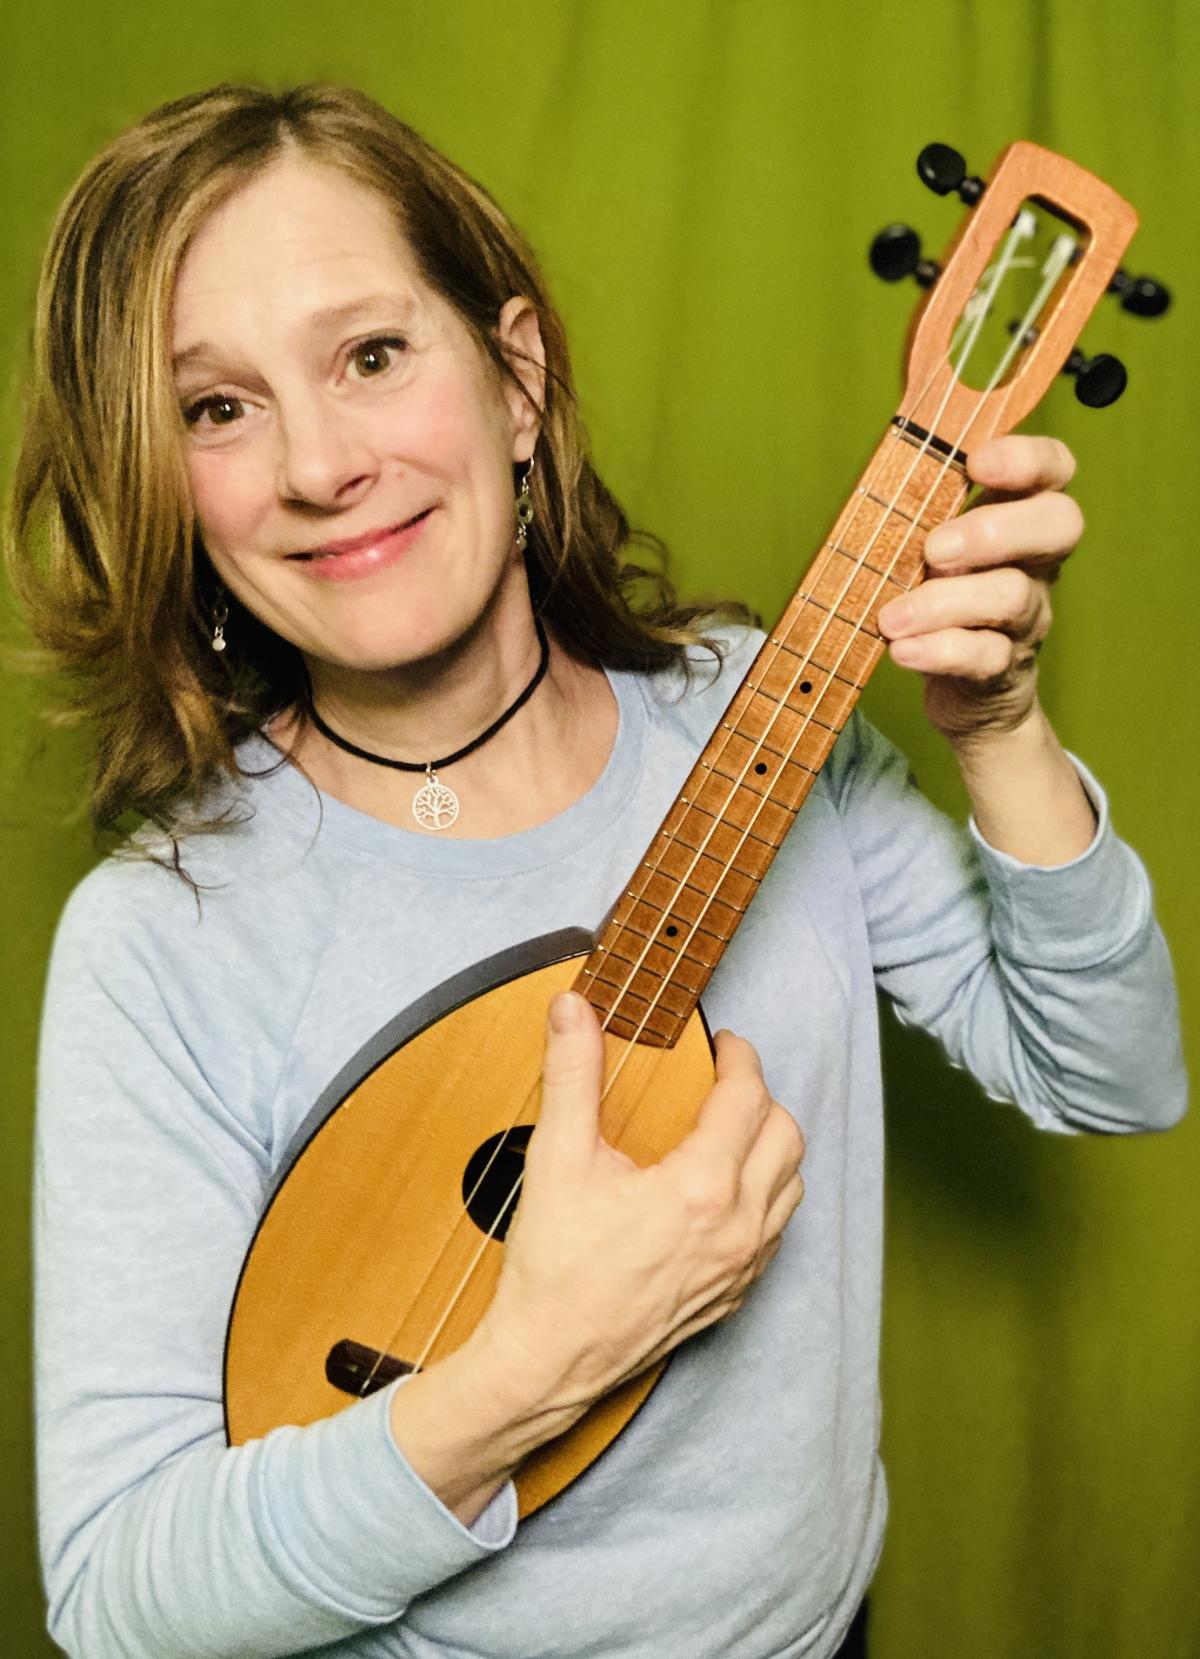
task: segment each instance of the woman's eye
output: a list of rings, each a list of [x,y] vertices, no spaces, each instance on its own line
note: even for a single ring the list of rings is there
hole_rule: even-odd
[[[246,413],[243,400],[228,394],[209,394],[184,407],[184,419],[189,428],[197,428],[209,432],[229,426],[243,419]],[[358,378],[380,378],[394,367],[394,357],[406,351],[407,342],[399,336],[375,337],[363,342],[352,350],[349,357]]]
[[[398,337],[377,337],[364,342],[355,348],[351,354],[351,360],[361,378],[377,378],[393,366],[393,354],[398,354],[404,350],[406,342]]]
[[[213,395],[199,400],[185,409],[185,419],[188,425],[194,427],[209,417],[204,423],[211,427],[227,426],[240,419],[243,413],[242,400],[226,395]]]

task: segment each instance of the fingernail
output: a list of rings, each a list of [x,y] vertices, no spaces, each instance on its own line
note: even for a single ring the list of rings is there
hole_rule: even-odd
[[[948,562],[958,557],[963,551],[965,538],[962,531],[952,525],[944,525],[931,532],[926,542],[925,557],[927,563],[935,563]]]
[[[583,1000],[577,993],[565,992],[557,995],[552,999],[549,1009],[549,1022],[551,1029],[560,1034],[565,1034],[579,1029],[582,1023]]]
[[[878,619],[881,627],[890,634],[898,633],[908,626],[912,619],[913,611],[911,603],[906,600],[895,600],[890,602],[881,609]]]

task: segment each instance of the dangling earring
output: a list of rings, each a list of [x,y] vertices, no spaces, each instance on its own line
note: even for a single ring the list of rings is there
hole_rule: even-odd
[[[211,645],[213,651],[219,653],[224,652],[226,648],[226,641],[224,635],[224,628],[228,618],[228,606],[224,594],[214,607],[212,614],[213,630]]]
[[[527,531],[533,520],[534,514],[530,490],[530,478],[534,468],[534,460],[531,456],[514,505],[516,521],[516,545],[519,550],[524,550],[527,543]]]

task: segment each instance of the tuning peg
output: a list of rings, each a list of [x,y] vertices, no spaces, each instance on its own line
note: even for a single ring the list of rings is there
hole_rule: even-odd
[[[1104,407],[1116,401],[1126,388],[1128,376],[1123,364],[1114,356],[1101,354],[1089,360],[1080,350],[1074,349],[1061,371],[1075,377],[1075,395],[1080,402],[1090,407]]]
[[[942,196],[956,191],[967,206],[975,205],[984,192],[985,184],[978,176],[967,176],[967,164],[962,154],[948,145],[932,142],[923,148],[917,159],[917,172],[923,183],[935,193]]]
[[[1120,269],[1114,274],[1107,291],[1118,295],[1123,309],[1134,315],[1147,318],[1154,318],[1163,315],[1171,303],[1171,294],[1160,282],[1148,277],[1133,278]]]
[[[930,288],[940,274],[940,268],[935,262],[921,258],[919,236],[910,227],[900,224],[893,224],[884,228],[874,239],[869,250],[869,261],[874,274],[889,282],[895,282],[912,275],[922,288]]]

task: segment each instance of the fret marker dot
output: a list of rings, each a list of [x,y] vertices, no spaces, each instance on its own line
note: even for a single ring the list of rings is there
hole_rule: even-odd
[[[810,693],[812,689],[812,685],[811,682],[806,680],[801,683],[800,688],[801,693],[806,694]]]
[[[668,925],[665,929],[666,936],[673,938],[677,935],[678,931],[677,927],[674,925]]]
[[[755,772],[760,775],[765,774],[768,768],[765,763],[759,762],[755,767]]]

